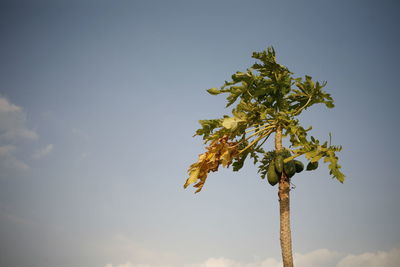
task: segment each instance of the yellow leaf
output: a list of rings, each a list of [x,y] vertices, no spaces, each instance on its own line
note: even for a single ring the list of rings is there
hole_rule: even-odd
[[[196,167],[198,168],[195,168],[190,171],[190,175],[188,179],[186,181],[184,185],[184,189],[185,188],[191,184],[192,184],[196,182],[197,182],[199,173],[200,173],[200,168]]]
[[[231,160],[231,156],[229,150],[227,150],[221,155],[220,159],[221,157],[221,162],[223,166],[224,167],[228,166],[230,164]]]
[[[207,153],[207,155],[206,160],[212,162],[213,160],[214,162],[216,158],[216,154],[211,152],[212,153]]]
[[[188,171],[189,176],[184,185],[184,189],[190,185],[195,183],[194,187],[198,188],[195,193],[200,192],[207,179],[208,173],[217,171],[220,164],[224,167],[228,167],[232,163],[232,159],[237,156],[238,152],[237,147],[237,142],[229,142],[228,136],[224,136],[220,138],[215,140],[206,148],[208,150],[204,153],[199,155],[198,161],[190,166]]]

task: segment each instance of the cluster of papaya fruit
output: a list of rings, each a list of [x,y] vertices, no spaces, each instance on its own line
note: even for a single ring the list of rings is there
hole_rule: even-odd
[[[291,160],[287,162],[284,162],[284,159],[291,156],[289,151],[285,150],[282,152],[276,153],[274,158],[270,162],[267,168],[267,180],[272,186],[276,185],[279,181],[281,177],[282,173],[283,173],[289,178],[293,177],[296,173],[299,173],[304,170],[304,166],[302,162],[298,160]],[[315,170],[318,166],[318,162],[310,162],[305,169],[308,171]]]

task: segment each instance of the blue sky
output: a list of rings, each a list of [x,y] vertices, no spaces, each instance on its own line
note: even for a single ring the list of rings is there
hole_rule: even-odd
[[[325,167],[295,178],[296,189],[292,191],[292,221],[293,245],[297,266],[345,267],[350,266],[396,266],[400,260],[400,225],[398,158],[398,74],[399,50],[398,18],[399,4],[394,1],[186,1],[4,1],[0,2],[0,138],[0,265],[11,267],[34,266],[131,267],[189,266],[196,267],[278,267],[280,259],[277,191],[257,176],[257,170],[249,161],[239,173],[233,173],[230,169],[211,174],[202,192],[194,195],[192,189],[183,190],[187,168],[204,149],[200,138],[192,138],[200,119],[215,118],[228,113],[223,96],[211,96],[204,90],[222,85],[234,72],[244,70],[252,64],[251,53],[273,45],[279,60],[298,76],[311,75],[317,80],[329,82],[326,89],[335,99],[336,109],[327,110],[322,106],[313,107],[300,118],[305,126],[314,125],[313,135],[325,140],[333,132],[333,143],[344,146],[340,158],[347,180],[343,185],[331,179]]]

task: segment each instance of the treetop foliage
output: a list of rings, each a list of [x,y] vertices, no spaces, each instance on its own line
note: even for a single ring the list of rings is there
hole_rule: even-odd
[[[251,157],[258,166],[260,173],[264,173],[270,161],[270,154],[264,150],[263,145],[268,138],[279,128],[283,130],[283,137],[288,137],[290,141],[290,148],[285,148],[291,152],[291,156],[285,159],[285,163],[304,154],[308,162],[317,162],[321,159],[329,163],[328,167],[331,175],[342,183],[345,177],[338,162],[338,158],[335,153],[341,150],[341,146],[334,146],[327,142],[322,143],[313,136],[307,136],[312,127],[307,129],[303,128],[296,117],[312,105],[322,103],[328,108],[333,108],[334,104],[331,96],[322,89],[326,86],[326,82],[314,82],[310,76],[295,78],[288,68],[277,63],[274,49],[270,46],[266,51],[254,52],[252,56],[258,61],[244,72],[237,72],[233,74],[230,81],[225,81],[224,85],[219,88],[211,88],[206,91],[212,95],[227,94],[227,107],[233,106],[232,115],[225,115],[221,118],[199,121],[201,127],[196,131],[195,135],[201,136],[207,145],[207,152],[200,155],[197,162],[191,165],[188,171],[189,175],[184,187],[194,184],[197,189],[196,193],[201,191],[209,172],[218,170],[220,163],[225,167],[232,165],[234,172],[241,169],[247,157]]]

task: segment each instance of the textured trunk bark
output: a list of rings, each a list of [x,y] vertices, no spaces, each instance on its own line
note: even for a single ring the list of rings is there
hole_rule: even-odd
[[[280,238],[282,257],[284,267],[293,267],[292,244],[291,238],[290,215],[290,178],[286,177],[286,176],[283,172],[281,178],[279,182],[279,191],[278,191],[280,210]],[[275,148],[277,152],[282,150],[282,130],[279,126],[276,131],[275,140]]]

